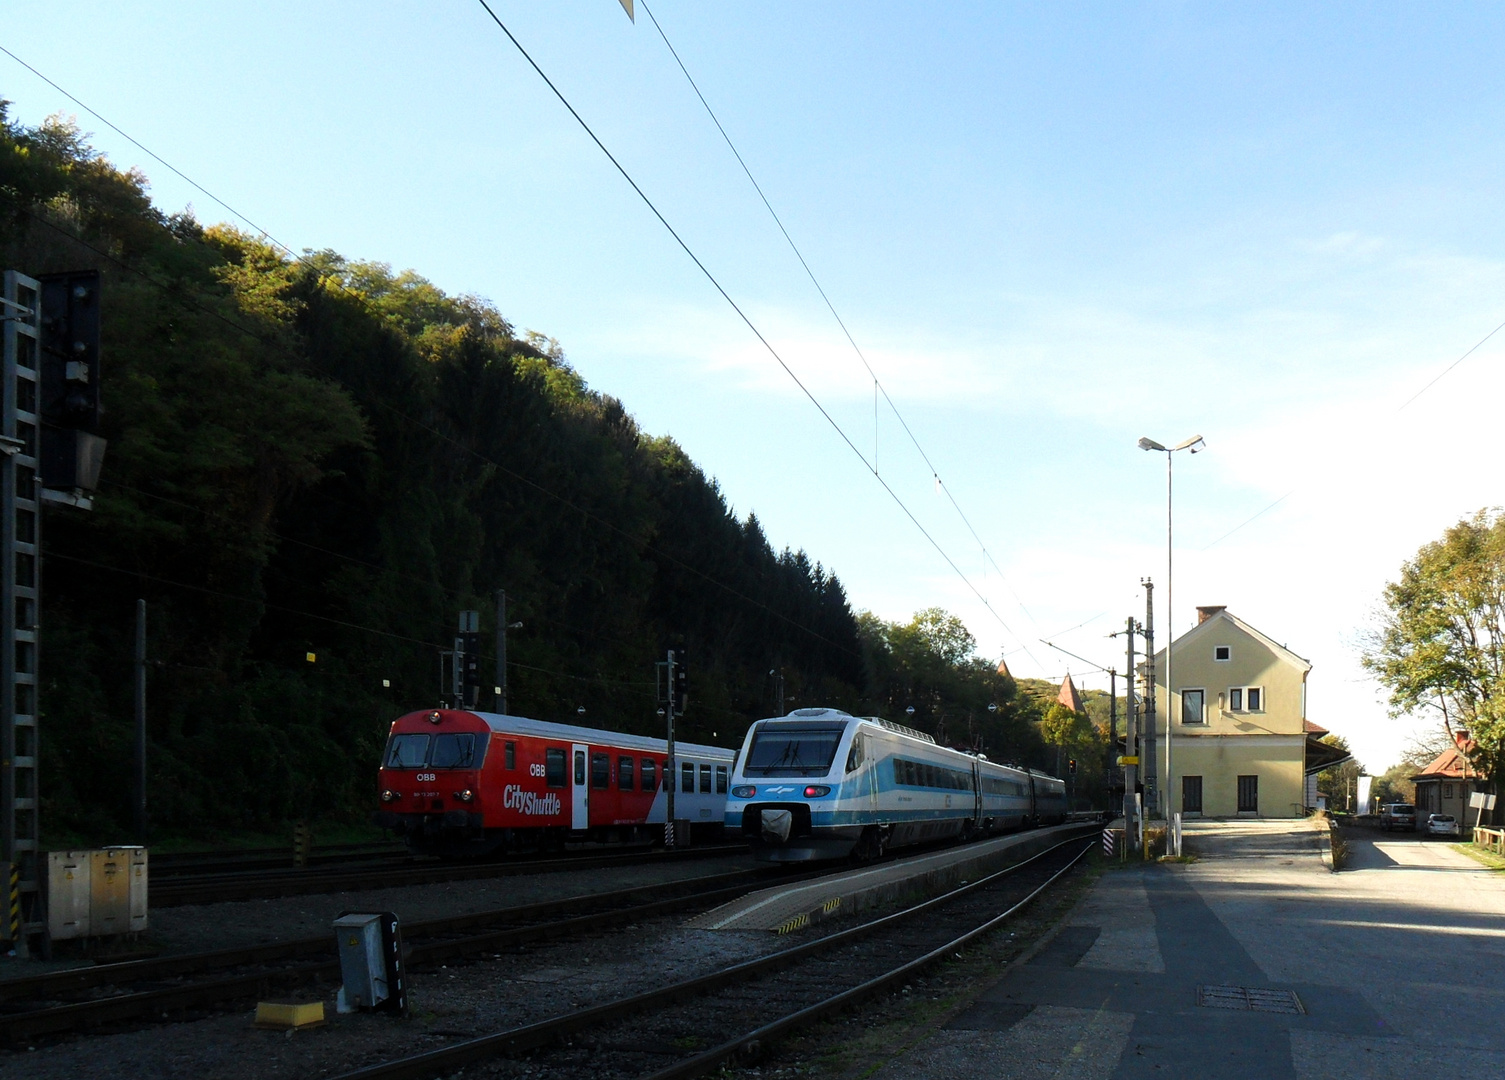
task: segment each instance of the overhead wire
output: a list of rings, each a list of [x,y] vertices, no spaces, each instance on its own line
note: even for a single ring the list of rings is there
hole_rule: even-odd
[[[1010,636],[1022,641],[987,599],[919,520],[903,500],[872,466],[866,457],[826,408],[792,369],[761,331],[663,214],[506,25],[485,0],[476,1],[548,87],[712,286],[816,409],[917,529]]]
[[[938,489],[944,493],[982,551],[986,563],[990,561],[1012,593],[1020,608],[1034,625],[1035,619],[1013,587],[951,491],[874,369],[846,323],[738,149],[646,1],[638,0],[638,4],[648,15],[655,29],[779,230],[873,382],[876,394],[881,394],[916,450],[930,471]],[[877,417],[875,412],[875,444],[870,469],[878,475],[876,429]]]
[[[1458,367],[1474,353],[1505,328],[1505,322],[1501,322],[1404,401],[1391,415],[1397,415],[1402,412]],[[1298,484],[1245,520],[1201,549],[1207,551],[1241,530],[1283,502],[1306,485]]]

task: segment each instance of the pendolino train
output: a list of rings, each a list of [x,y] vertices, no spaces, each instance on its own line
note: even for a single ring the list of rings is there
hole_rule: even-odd
[[[799,861],[846,857],[876,858],[889,848],[949,837],[973,835],[1066,821],[1068,810],[1064,781],[1035,771],[992,763],[984,757],[941,747],[927,734],[875,717],[856,717],[835,709],[811,708],[756,722],[748,731],[734,774],[725,810],[726,831],[742,833],[765,861]]]
[[[677,778],[666,775],[667,745],[664,740],[505,715],[453,710],[411,712],[392,723],[379,774],[380,808],[374,823],[399,834],[415,853],[466,856],[515,849],[558,849],[567,839],[626,840],[649,837],[649,826],[665,822],[668,785],[677,779],[675,817],[698,830],[720,831],[735,751],[676,741]]]

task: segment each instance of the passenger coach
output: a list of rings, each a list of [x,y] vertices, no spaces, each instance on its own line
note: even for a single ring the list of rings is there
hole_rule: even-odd
[[[664,740],[505,715],[452,710],[407,713],[392,724],[379,773],[380,808],[374,823],[399,834],[414,852],[437,854],[482,854],[498,850],[559,848],[567,839],[624,840],[648,838],[651,826],[665,822],[668,784],[677,781],[675,815],[696,828],[720,830],[735,753],[730,749],[676,742],[677,778],[666,775],[667,745]]]
[[[785,717],[760,720],[749,729],[734,774],[725,812],[726,830],[740,832],[764,860],[797,861],[846,857],[876,858],[887,849],[942,838],[982,834],[1065,821],[1068,809],[1064,782],[1040,772],[991,763],[985,757],[939,746],[925,733],[875,717],[855,717],[836,709],[798,709]]]

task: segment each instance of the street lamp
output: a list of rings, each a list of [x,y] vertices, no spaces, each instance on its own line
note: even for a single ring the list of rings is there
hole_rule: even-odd
[[[1141,450],[1162,452],[1166,455],[1167,471],[1167,537],[1166,628],[1166,766],[1163,789],[1165,819],[1169,830],[1172,817],[1172,795],[1173,791],[1172,750],[1174,703],[1174,690],[1172,658],[1174,635],[1172,620],[1173,581],[1172,576],[1172,461],[1175,451],[1190,450],[1194,455],[1207,447],[1201,435],[1195,435],[1170,448],[1144,436],[1137,441]]]

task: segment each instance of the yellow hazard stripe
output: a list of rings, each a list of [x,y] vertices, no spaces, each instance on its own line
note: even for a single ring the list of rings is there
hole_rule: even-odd
[[[805,913],[797,916],[787,921],[776,928],[775,933],[781,935],[787,934],[803,928],[809,924],[810,918],[809,914]]]

